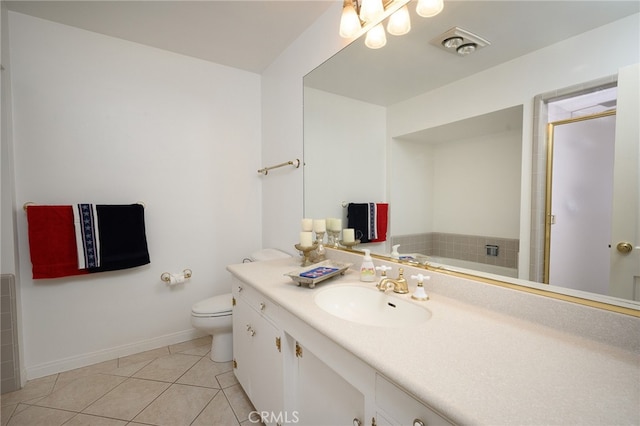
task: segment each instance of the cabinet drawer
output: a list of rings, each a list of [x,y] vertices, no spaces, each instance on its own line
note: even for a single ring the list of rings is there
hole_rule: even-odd
[[[380,375],[376,374],[376,382],[375,397],[376,405],[388,415],[387,421],[391,421],[395,424],[402,425],[414,425],[416,419],[426,426],[441,425],[451,425],[451,423],[429,408]]]
[[[249,305],[261,314],[268,316],[274,314],[277,310],[279,306],[273,301],[262,294],[253,287],[234,278],[232,286],[232,294],[235,299],[242,298]]]

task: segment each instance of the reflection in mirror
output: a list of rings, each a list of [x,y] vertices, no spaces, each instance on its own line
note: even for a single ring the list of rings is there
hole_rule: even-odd
[[[478,275],[549,290],[636,308],[640,290],[634,283],[640,269],[640,224],[637,212],[615,214],[611,226],[610,283],[600,296],[586,292],[573,282],[544,283],[545,250],[547,143],[546,132],[551,102],[605,87],[617,87],[616,137],[616,165],[634,157],[637,161],[625,170],[614,170],[614,182],[638,182],[638,69],[639,3],[625,1],[525,2],[445,2],[445,11],[428,22],[412,19],[412,32],[400,38],[390,37],[385,48],[371,51],[358,39],[304,78],[304,150],[305,154],[304,207],[306,217],[341,217],[346,224],[345,202],[389,202],[389,240],[369,246],[373,252],[390,255],[392,244],[401,244],[400,253],[449,265]],[[429,42],[456,25],[488,39],[491,45],[471,55],[458,57]],[[614,213],[618,199],[637,206],[638,186],[614,189]],[[630,242],[634,250],[626,257],[616,250],[617,242]],[[626,268],[624,283],[613,270]],[[618,146],[628,145],[620,159]],[[574,247],[578,255],[588,247]]]
[[[514,277],[518,276],[517,270],[519,235],[522,140],[522,105],[396,137],[391,144],[390,190],[395,200],[413,199],[412,208],[397,209],[391,244],[400,244],[402,254],[417,253],[428,255],[431,262],[456,266]]]

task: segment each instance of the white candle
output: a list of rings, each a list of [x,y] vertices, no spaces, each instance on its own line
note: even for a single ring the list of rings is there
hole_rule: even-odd
[[[327,225],[327,229],[330,231],[340,231],[342,227],[341,223],[341,219],[335,218],[328,218],[326,219]]]
[[[328,218],[327,217],[326,222],[327,231],[333,231],[334,227],[334,220],[336,220],[332,218]]]
[[[304,232],[300,232],[300,246],[305,247],[311,247],[312,245],[312,232],[308,231],[302,231]]]
[[[319,219],[313,221],[313,230],[317,233],[322,233],[326,232],[326,223],[325,219]]]
[[[355,241],[354,236],[354,229],[352,228],[346,228],[348,229],[343,229],[343,242],[347,242],[348,243],[353,242]]]
[[[303,218],[302,221],[302,231],[312,231],[313,221],[311,218]]]

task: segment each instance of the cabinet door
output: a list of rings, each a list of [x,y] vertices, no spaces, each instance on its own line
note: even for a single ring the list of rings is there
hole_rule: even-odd
[[[340,425],[350,426],[354,424],[354,419],[358,420],[364,425],[365,402],[364,395],[339,375],[311,352],[297,343],[296,348],[297,371],[296,386],[299,424],[324,426],[329,425],[342,426]]]
[[[452,425],[446,419],[408,394],[386,379],[377,374],[376,379],[375,400],[378,408],[377,417],[378,422],[381,426],[390,423],[400,425],[423,425],[427,426],[444,425]],[[381,411],[387,414],[387,416],[381,414]]]
[[[250,326],[252,322],[252,310],[246,302],[241,298],[234,296],[235,304],[233,308],[232,319],[233,326],[232,330],[233,334],[233,355],[234,373],[238,381],[249,397],[251,396],[251,390],[250,383],[252,358],[251,345]]]
[[[267,413],[264,422],[270,424],[270,419],[274,419],[274,423],[280,419],[283,405],[283,360],[280,350],[280,330],[270,322],[268,318],[251,307],[244,297],[236,297],[233,313],[234,374],[249,397],[256,410]]]
[[[281,353],[280,332],[276,327],[255,311],[252,325],[251,353],[253,358],[251,380],[252,392],[251,399],[257,411],[266,411],[273,414],[276,419],[283,409],[283,358]],[[268,418],[264,421],[269,423]]]

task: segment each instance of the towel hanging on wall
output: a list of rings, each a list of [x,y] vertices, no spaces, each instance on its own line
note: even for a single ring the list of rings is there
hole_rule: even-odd
[[[144,206],[140,204],[124,205],[102,205],[80,204],[76,206],[47,206],[29,205],[27,209],[28,232],[33,274],[33,279],[46,278],[54,278],[98,272],[126,269],[150,263],[146,235],[144,216]]]
[[[74,216],[72,206],[48,206],[30,205],[27,210],[29,248],[32,265],[33,279],[50,278],[87,274],[88,270],[78,268],[78,257],[74,227]]]
[[[388,224],[388,203],[348,203],[347,210],[348,228],[352,228],[356,230],[356,234],[362,243],[375,242],[381,242],[386,241],[387,228]]]
[[[78,204],[73,206],[74,220],[74,226],[76,242],[76,246],[78,255],[78,269],[83,269],[94,268],[100,266],[100,260],[99,231],[97,223],[97,214],[95,206],[91,204]]]
[[[140,203],[130,205],[96,205],[100,241],[100,267],[90,268],[90,272],[112,271],[140,266],[150,263],[145,229],[144,208]]]

